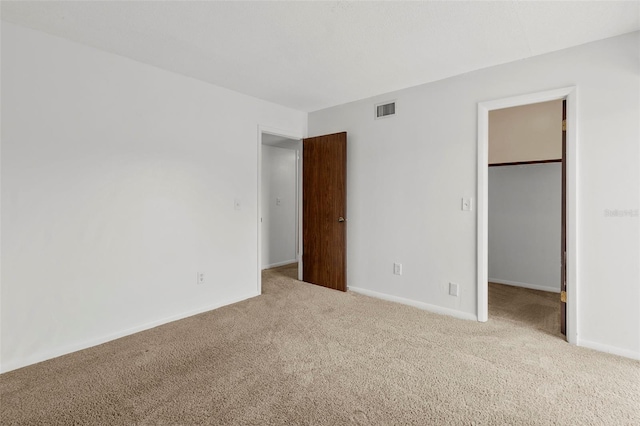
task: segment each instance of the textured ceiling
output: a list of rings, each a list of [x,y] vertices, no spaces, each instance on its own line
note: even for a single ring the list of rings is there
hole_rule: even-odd
[[[342,2],[203,2],[169,1],[51,2],[1,1],[2,19],[82,43],[253,96],[303,111],[311,111],[471,71],[634,31],[640,30],[640,2]]]

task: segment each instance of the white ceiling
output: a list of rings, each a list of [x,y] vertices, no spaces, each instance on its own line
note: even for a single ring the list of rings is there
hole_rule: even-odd
[[[640,30],[640,2],[492,2],[474,1],[466,2],[211,2],[167,1],[53,2],[1,1],[2,19],[92,46],[262,99],[303,111],[312,111],[471,71],[634,31]]]

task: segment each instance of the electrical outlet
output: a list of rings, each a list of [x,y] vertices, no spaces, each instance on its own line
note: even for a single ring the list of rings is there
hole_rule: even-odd
[[[461,209],[464,211],[472,211],[473,209],[473,204],[472,206],[473,200],[472,198],[462,198],[462,202]]]
[[[459,285],[454,283],[449,283],[449,295],[454,296],[459,296]]]
[[[402,264],[398,263],[394,263],[394,267],[393,272],[395,275],[402,275]]]
[[[197,275],[197,284],[204,284],[205,282],[205,276],[204,272],[198,272]]]

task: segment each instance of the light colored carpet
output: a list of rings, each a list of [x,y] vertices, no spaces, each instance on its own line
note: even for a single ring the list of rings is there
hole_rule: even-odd
[[[560,332],[560,294],[493,283],[489,283],[489,319],[497,319],[511,323],[515,326],[536,329],[565,340],[565,338]]]
[[[0,375],[1,424],[184,424],[249,424],[262,425],[301,424],[327,425],[350,424],[482,425],[495,424],[625,425],[640,424],[640,362],[571,346],[549,331],[523,326],[515,320],[496,315],[488,324],[459,320],[352,293],[342,293],[293,280],[290,268],[265,272],[262,296],[22,369]]]

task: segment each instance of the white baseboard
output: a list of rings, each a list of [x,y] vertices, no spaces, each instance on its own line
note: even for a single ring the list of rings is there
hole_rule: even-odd
[[[640,352],[616,347],[608,345],[581,339],[578,339],[577,346],[581,346],[587,348],[628,358],[636,360],[640,360]]]
[[[267,265],[262,268],[263,270],[265,269],[269,269],[273,268],[287,265],[296,263],[299,262],[295,259],[291,259],[293,260],[282,261],[284,262],[279,262]]]
[[[559,285],[556,287],[533,284],[523,283],[514,281],[504,280],[493,278],[489,278],[488,281],[494,283],[520,287],[537,290],[558,293],[560,293]]]
[[[213,310],[228,305],[252,298],[259,295],[256,291],[245,296],[224,301],[186,312],[170,316],[133,327],[80,343],[70,345],[50,351],[33,355],[21,360],[0,364],[0,373],[5,373],[9,371],[24,367],[81,350],[95,346],[123,337],[153,328],[168,323]]]
[[[368,296],[411,306],[431,312],[439,314],[446,315],[461,319],[477,321],[477,317],[476,315],[452,309],[429,304],[414,300],[386,294],[366,289],[348,286],[348,290]]]

